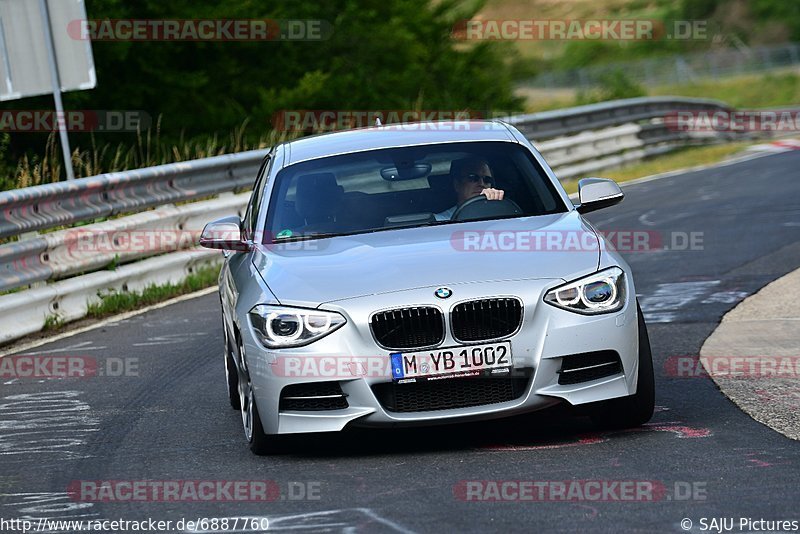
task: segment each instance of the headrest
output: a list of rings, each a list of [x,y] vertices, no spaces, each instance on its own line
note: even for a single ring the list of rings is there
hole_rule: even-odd
[[[329,215],[335,211],[343,193],[343,188],[337,184],[334,173],[315,173],[298,177],[297,182],[295,205],[296,211],[302,216],[307,219],[311,218],[316,219]]]
[[[427,179],[431,190],[439,192],[449,192],[454,193],[453,184],[452,178],[450,174],[439,174],[435,175],[429,175]]]

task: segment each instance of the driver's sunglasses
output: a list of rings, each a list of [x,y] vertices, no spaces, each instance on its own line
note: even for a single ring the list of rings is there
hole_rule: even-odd
[[[481,175],[474,173],[470,173],[464,178],[474,184],[481,183],[481,182],[492,187],[495,185],[495,181],[493,177],[489,175]]]

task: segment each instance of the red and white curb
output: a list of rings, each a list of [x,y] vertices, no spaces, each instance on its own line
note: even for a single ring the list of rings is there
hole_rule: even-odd
[[[800,139],[782,139],[784,140],[775,141],[765,144],[753,145],[747,149],[751,151],[766,152],[784,152],[794,150],[800,150]]]

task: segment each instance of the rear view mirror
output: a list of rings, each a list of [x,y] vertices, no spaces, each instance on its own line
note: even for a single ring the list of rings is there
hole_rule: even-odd
[[[388,181],[399,181],[416,179],[426,177],[431,171],[432,165],[428,163],[415,163],[407,165],[401,165],[382,168],[380,173],[383,178]]]
[[[252,243],[246,241],[242,239],[241,228],[241,221],[238,216],[230,216],[219,219],[207,224],[204,228],[200,237],[199,244],[205,248],[225,250],[242,251],[248,251],[252,249]]]
[[[601,178],[586,178],[580,180],[578,186],[580,204],[576,206],[577,211],[582,214],[591,212],[617,204],[623,200],[624,194],[618,185],[613,180]]]

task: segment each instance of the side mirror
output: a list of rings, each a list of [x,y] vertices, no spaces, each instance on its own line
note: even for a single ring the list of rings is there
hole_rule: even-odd
[[[230,250],[237,251],[247,251],[252,250],[252,243],[246,241],[242,239],[241,228],[241,221],[238,216],[230,216],[219,219],[207,224],[204,228],[200,237],[199,244],[204,247],[212,249]]]
[[[587,213],[614,205],[622,201],[624,197],[624,194],[618,185],[613,180],[601,178],[586,178],[580,180],[578,186],[580,204],[576,206],[577,211],[582,214]]]

